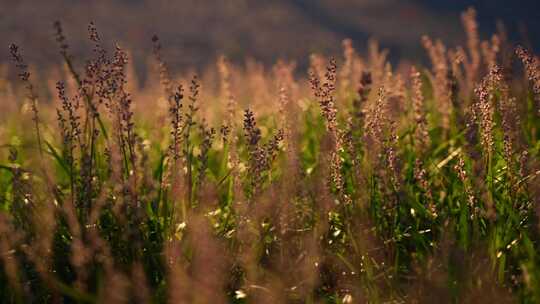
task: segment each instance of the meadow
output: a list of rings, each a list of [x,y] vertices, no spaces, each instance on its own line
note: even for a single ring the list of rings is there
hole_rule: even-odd
[[[479,34],[474,9],[462,13],[465,46],[448,46],[434,37],[423,36],[421,42],[432,64],[424,66],[402,62],[393,67],[387,60],[388,52],[371,40],[366,54],[355,51],[350,40],[343,40],[343,54],[312,54],[308,71],[298,69],[293,61],[278,60],[271,68],[249,59],[244,65],[234,64],[221,55],[215,65],[199,72],[171,71],[163,52],[168,43],[155,36],[140,46],[154,48],[149,70],[150,85],[140,86],[127,49],[103,44],[96,24],[88,25],[89,58],[75,58],[70,54],[69,38],[58,21],[53,26],[62,64],[40,79],[24,58],[25,45],[10,45],[10,69],[19,76],[15,83],[0,75],[0,298],[2,303],[532,303],[540,303],[540,59],[530,50],[509,40],[503,27],[485,41]]]

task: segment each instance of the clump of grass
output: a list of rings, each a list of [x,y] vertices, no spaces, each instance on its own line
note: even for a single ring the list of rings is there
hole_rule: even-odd
[[[309,77],[295,77],[295,64],[280,60],[268,74],[261,65],[251,62],[245,70],[220,56],[215,70],[189,78],[178,76],[167,66],[158,37],[152,37],[158,89],[145,88],[129,93],[128,74],[130,59],[126,50],[117,45],[111,51],[103,45],[95,24],[88,26],[88,37],[94,51],[78,71],[78,60],[69,54],[69,46],[60,22],[54,23],[55,37],[68,79],[56,79],[56,98],[39,104],[30,73],[18,47],[9,46],[32,113],[32,121],[1,122],[0,138],[0,293],[5,303],[48,302],[114,303],[275,302],[294,303],[417,302],[439,300],[454,302],[483,301],[482,294],[494,295],[489,302],[540,302],[539,170],[538,59],[530,52],[519,46],[515,53],[523,63],[526,77],[511,73],[503,55],[510,47],[503,31],[482,42],[473,9],[462,14],[468,46],[446,47],[441,40],[422,39],[433,67],[413,67],[406,74],[394,71],[375,41],[370,41],[367,59],[355,51],[351,40],[344,40],[343,60],[312,54]],[[11,115],[15,121],[25,114],[15,111]]]

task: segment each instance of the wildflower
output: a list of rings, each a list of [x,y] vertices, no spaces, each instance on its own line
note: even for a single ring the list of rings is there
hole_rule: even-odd
[[[325,60],[322,55],[316,54],[311,54],[310,59],[310,71],[312,71],[315,77],[319,79],[324,79],[325,75]]]
[[[467,83],[470,88],[472,88],[477,80],[478,75],[481,61],[480,44],[478,29],[478,24],[476,20],[476,13],[475,9],[470,8],[462,14],[461,17],[462,21],[467,37],[467,48],[469,52],[468,56],[464,54],[464,62],[465,68],[467,75]]]
[[[458,173],[457,174],[465,189],[465,193],[467,197],[467,203],[471,212],[470,218],[473,219],[478,216],[479,210],[475,203],[475,197],[471,188],[470,183],[469,177],[465,169],[465,164],[464,160],[460,154],[458,158],[458,163],[454,166],[454,170]]]
[[[337,128],[337,111],[334,94],[336,81],[336,74],[337,68],[335,60],[332,58],[327,68],[325,75],[325,82],[321,84],[321,80],[316,75],[314,71],[310,71],[310,81],[314,94],[318,99],[322,114],[325,119],[327,128],[331,133],[335,133]]]
[[[355,57],[355,51],[352,45],[352,39],[344,39],[342,43],[343,49],[343,53],[345,61],[341,70],[340,77],[340,89],[341,93],[340,96],[346,96],[347,92],[351,92],[351,83],[354,65]]]
[[[170,131],[171,138],[171,142],[169,146],[169,156],[173,158],[176,162],[180,157],[180,149],[182,126],[183,121],[182,114],[182,100],[184,97],[184,93],[182,85],[179,85],[174,92],[169,107]]]
[[[375,148],[382,147],[384,137],[384,128],[387,121],[387,117],[386,113],[387,109],[386,92],[383,86],[379,90],[378,99],[367,113],[364,126],[366,139],[374,143],[375,143]]]
[[[534,93],[537,101],[540,103],[540,60],[537,56],[533,56],[523,47],[519,45],[516,49],[516,53],[521,60],[525,68],[526,73],[529,80],[532,84]]]
[[[427,121],[425,116],[424,101],[424,97],[422,93],[422,82],[420,77],[420,73],[413,67],[411,70],[412,84],[412,93],[413,109],[415,128],[414,138],[415,140],[415,144],[420,151],[424,150],[428,146],[429,142],[429,136],[427,128]]]
[[[62,26],[60,22],[61,21],[56,21],[52,24],[55,30],[55,34],[56,40],[59,45],[60,49],[60,54],[63,56],[67,56],[67,51],[69,47],[69,46],[66,41],[66,38],[63,32]]]
[[[422,40],[425,49],[427,50],[433,66],[433,75],[434,73],[433,85],[434,93],[437,104],[442,115],[442,126],[446,131],[450,126],[450,118],[452,110],[451,97],[451,91],[450,82],[448,78],[449,72],[449,67],[446,57],[446,48],[439,39],[434,44],[429,37],[423,35]]]
[[[486,63],[488,69],[492,69],[497,63],[497,56],[500,51],[500,47],[501,41],[498,35],[494,34],[491,39],[491,41],[482,41],[481,46],[482,53]]]
[[[477,100],[474,106],[477,113],[477,117],[479,128],[480,126],[481,142],[485,150],[490,156],[493,150],[494,141],[493,137],[494,119],[494,111],[492,103],[493,97],[493,92],[495,87],[502,82],[501,77],[500,68],[494,66],[482,82],[475,90],[477,96]]]
[[[208,164],[208,158],[211,146],[216,132],[214,128],[208,129],[204,122],[200,124],[199,128],[202,138],[202,142],[200,146],[201,150],[199,156],[197,157],[199,161],[200,166],[199,168],[198,177],[196,182],[198,186],[202,185],[204,180],[205,175]]]
[[[234,123],[236,107],[236,100],[232,92],[231,87],[231,80],[230,69],[229,64],[225,56],[220,56],[217,64],[218,70],[220,77],[221,92],[221,96],[226,102],[226,107],[228,116],[226,120],[226,124],[230,129]]]
[[[380,50],[379,44],[373,39],[368,40],[368,57],[370,66],[369,67],[370,72],[371,70],[373,82],[377,87],[382,85],[383,81],[384,73],[386,62],[387,57],[389,52],[387,49]]]
[[[280,144],[285,136],[282,129],[278,130],[277,134],[265,145],[261,145],[261,130],[257,125],[252,110],[246,109],[244,113],[244,135],[247,143],[248,157],[248,172],[250,179],[250,185],[254,194],[258,192],[262,185],[264,172],[270,169],[272,162],[276,158]]]
[[[433,195],[427,177],[427,173],[424,167],[423,163],[420,159],[416,159],[415,163],[414,172],[414,177],[420,188],[423,192],[427,199],[428,204],[427,208],[430,212],[433,217],[437,217],[437,212],[436,207],[433,200]]]
[[[385,149],[386,154],[386,158],[389,171],[392,175],[391,179],[396,189],[400,186],[400,168],[398,162],[397,148],[398,146],[398,136],[396,130],[395,123],[391,121],[389,129],[390,135]]]
[[[259,143],[261,139],[261,130],[257,127],[253,112],[247,109],[244,115],[244,128],[245,136],[247,144],[249,161],[249,174],[251,177],[251,186],[256,189],[260,187],[261,179],[263,170],[265,170],[267,166],[267,159],[264,150]]]
[[[170,74],[167,66],[161,55],[161,50],[162,48],[157,35],[152,36],[153,47],[153,51],[154,57],[158,63],[159,72],[160,78],[161,83],[165,93],[165,95],[168,99],[172,98],[174,93],[173,90],[173,86]]]

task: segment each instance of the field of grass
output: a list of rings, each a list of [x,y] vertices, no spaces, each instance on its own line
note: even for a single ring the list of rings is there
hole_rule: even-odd
[[[371,40],[368,54],[359,55],[345,39],[342,56],[311,55],[309,72],[295,70],[295,63],[279,61],[271,69],[249,60],[245,66],[235,66],[221,56],[214,67],[195,75],[182,75],[169,70],[159,37],[153,37],[153,84],[141,87],[133,75],[127,50],[102,45],[96,26],[89,24],[88,35],[93,54],[89,59],[73,58],[60,23],[54,25],[63,66],[40,82],[24,60],[24,46],[10,45],[11,68],[19,74],[17,84],[0,77],[0,302],[5,303],[533,303],[540,303],[540,83],[540,59],[527,49],[510,44],[503,30],[484,41],[479,37],[473,9],[462,14],[467,46],[446,46],[438,39],[426,37],[421,40],[432,63],[428,68],[403,63],[394,68],[386,60],[387,53]]]

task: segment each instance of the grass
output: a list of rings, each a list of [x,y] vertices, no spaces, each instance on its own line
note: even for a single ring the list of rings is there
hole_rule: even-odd
[[[467,47],[446,48],[440,40],[422,39],[433,66],[398,73],[386,61],[386,53],[372,43],[365,59],[345,40],[343,61],[314,54],[308,77],[295,77],[294,65],[279,61],[269,73],[253,62],[245,68],[233,66],[222,56],[215,69],[188,80],[174,78],[161,54],[160,39],[153,37],[155,62],[161,85],[160,90],[134,87],[126,51],[117,46],[112,52],[104,47],[93,23],[88,30],[94,52],[83,67],[71,55],[60,23],[55,23],[56,37],[66,69],[51,101],[39,99],[20,49],[15,45],[10,48],[26,97],[8,92],[10,84],[4,81],[0,147],[0,296],[7,303],[49,302],[54,303],[222,303],[337,303],[512,302],[535,303],[540,302],[540,252],[538,219],[540,134],[538,58],[519,47],[516,53],[500,33],[488,41],[479,41],[473,9],[462,15],[468,39]],[[522,72],[513,58],[525,64]]]

